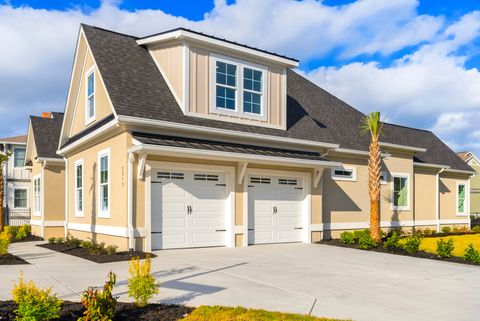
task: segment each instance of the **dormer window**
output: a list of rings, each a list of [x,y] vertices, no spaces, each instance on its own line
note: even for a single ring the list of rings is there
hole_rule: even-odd
[[[90,68],[92,69],[87,72],[86,83],[86,116],[85,120],[86,124],[88,124],[95,120],[95,75],[94,68]]]
[[[267,68],[231,58],[212,55],[211,62],[213,67],[211,83],[214,95],[212,99],[211,113],[227,114],[250,118],[261,119],[266,118],[266,92],[265,79],[267,72]]]

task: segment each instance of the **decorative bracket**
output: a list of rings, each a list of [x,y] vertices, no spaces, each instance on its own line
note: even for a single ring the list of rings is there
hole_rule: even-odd
[[[238,184],[243,184],[244,179],[246,171],[248,164],[248,162],[240,162],[237,170]]]
[[[314,187],[317,188],[322,178],[324,170],[324,168],[319,168],[314,170]]]
[[[139,153],[138,164],[138,177],[143,180],[144,178],[145,169],[146,165],[147,154],[145,153],[141,153],[140,155]]]

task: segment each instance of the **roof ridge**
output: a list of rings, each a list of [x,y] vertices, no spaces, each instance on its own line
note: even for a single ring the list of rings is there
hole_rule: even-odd
[[[385,124],[393,126],[398,127],[409,129],[420,131],[426,132],[430,132],[431,134],[431,130],[430,130],[419,128],[403,125],[396,124],[387,122],[382,122]]]
[[[79,24],[83,27],[84,26],[85,26],[99,30],[111,33],[135,39],[135,40],[140,39],[140,37],[128,34],[115,31],[101,27],[95,26],[96,25],[91,25],[84,23]]]

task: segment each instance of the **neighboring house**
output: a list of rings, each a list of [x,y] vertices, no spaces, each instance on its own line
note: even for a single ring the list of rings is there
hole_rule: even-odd
[[[461,152],[457,153],[460,158],[476,171],[476,175],[471,179],[470,194],[470,213],[480,215],[480,160],[476,155],[471,152]]]
[[[30,205],[29,201],[30,185],[30,172],[24,168],[25,148],[27,135],[4,138],[0,138],[0,151],[5,152],[12,151],[12,155],[3,167],[5,192],[4,201],[6,214],[6,224],[13,225],[17,225],[28,224],[30,219]]]
[[[185,29],[177,29],[148,37],[138,38],[82,24],[80,29],[58,151],[66,160],[66,220],[67,232],[75,236],[119,245],[120,249],[152,250],[157,249],[214,246],[246,246],[252,244],[291,242],[312,242],[338,235],[342,230],[369,228],[368,159],[369,137],[359,135],[359,128],[363,114],[293,71],[299,64],[297,60]],[[381,227],[387,228],[400,226],[439,229],[445,225],[468,225],[469,177],[475,172],[430,131],[385,124],[381,145],[383,167]]]
[[[51,237],[65,237],[65,163],[63,158],[56,153],[63,119],[63,113],[49,112],[44,112],[41,117],[31,116],[29,120],[25,163],[29,168],[31,172],[31,188],[30,202],[32,205],[32,217],[31,222],[32,230],[32,234],[43,237],[47,239]]]

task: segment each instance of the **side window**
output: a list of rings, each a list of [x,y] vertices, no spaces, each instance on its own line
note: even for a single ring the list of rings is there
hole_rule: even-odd
[[[91,122],[95,119],[95,74],[94,69],[87,73],[86,96],[87,94],[86,101],[86,122],[87,124]]]
[[[233,110],[237,110],[236,95],[237,97],[237,66],[232,64],[224,63],[226,62],[216,61],[216,108],[221,109]]]
[[[406,175],[393,175],[393,208],[399,210],[407,210],[409,207],[409,177]]]
[[[34,215],[35,215],[39,216],[41,213],[41,184],[40,175],[39,175],[34,178]]]
[[[457,214],[465,214],[466,212],[466,184],[462,183],[458,183],[460,184],[457,184]]]
[[[99,212],[99,217],[104,218],[110,218],[110,186],[109,188],[110,180],[110,158],[109,151],[107,150],[99,153],[98,166],[98,180],[99,186],[98,190]]]
[[[15,189],[14,192],[14,208],[27,208],[28,206],[27,190],[25,189]]]
[[[14,148],[14,167],[22,167],[24,166],[25,154],[25,148]]]
[[[75,163],[75,211],[77,216],[79,216],[83,215],[83,160],[80,160]]]

